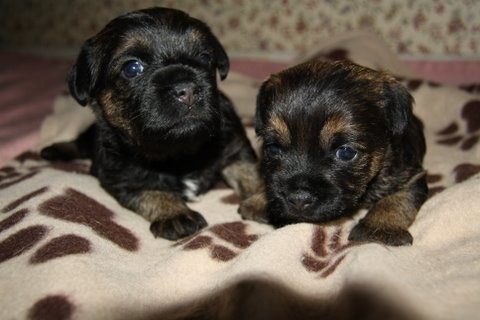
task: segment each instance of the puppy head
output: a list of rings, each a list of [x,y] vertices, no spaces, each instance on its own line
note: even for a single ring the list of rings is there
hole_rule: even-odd
[[[68,82],[71,94],[82,105],[91,104],[98,117],[104,119],[112,127],[121,131],[126,138],[138,144],[150,142],[160,139],[171,140],[202,136],[203,131],[217,128],[219,119],[218,104],[218,93],[216,85],[216,71],[223,80],[229,72],[229,61],[224,49],[206,24],[178,10],[163,8],[153,8],[130,13],[112,20],[103,30],[85,42],[77,59],[68,77]]]
[[[370,181],[382,170],[388,170],[389,147],[403,136],[412,116],[412,98],[405,88],[389,75],[345,62],[330,62],[315,60],[294,67],[273,75],[263,83],[257,98],[256,131],[263,141],[262,171],[265,177],[268,214],[271,223],[278,225],[297,222],[325,222],[357,211],[368,194]]]

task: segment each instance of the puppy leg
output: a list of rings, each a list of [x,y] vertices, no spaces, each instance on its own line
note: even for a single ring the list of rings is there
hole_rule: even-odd
[[[132,198],[129,202],[128,207],[141,215],[146,219],[151,222],[150,229],[155,237],[161,237],[170,240],[176,240],[190,235],[195,233],[207,225],[207,223],[201,214],[188,208],[184,201],[178,196],[172,193],[159,191],[143,191],[136,197]]]
[[[358,241],[378,241],[390,246],[411,245],[414,239],[408,231],[409,226],[412,224],[420,207],[427,198],[427,187],[424,173],[421,173],[412,178],[410,182],[406,188],[379,200],[369,211],[365,217],[352,229],[349,236],[349,240]]]
[[[260,178],[258,170],[258,166],[256,162],[246,161],[241,161],[239,160],[229,165],[222,170],[222,174],[223,178],[227,184],[233,188],[234,190],[240,197],[243,200],[257,193],[260,189]]]
[[[247,198],[241,202],[238,211],[243,219],[252,220],[263,223],[268,223],[267,210],[267,201],[266,196],[264,191],[261,191]]]
[[[264,223],[269,223],[266,214],[266,207],[267,203],[263,186],[263,184],[258,171],[258,166],[256,162],[237,161],[225,168],[222,172],[223,177],[227,184],[229,184],[241,198],[241,202],[238,211],[244,219],[253,220]]]
[[[60,142],[46,147],[42,149],[40,153],[42,157],[47,160],[54,161],[69,161],[74,159],[91,158],[93,155],[94,145],[92,142],[95,138],[96,125],[94,123],[85,131],[80,134],[75,140],[67,142]]]

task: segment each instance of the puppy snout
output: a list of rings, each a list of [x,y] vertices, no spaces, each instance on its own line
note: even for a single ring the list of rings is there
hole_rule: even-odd
[[[182,84],[175,85],[173,89],[173,93],[176,99],[181,102],[189,106],[192,106],[198,99],[199,88],[194,84],[192,83],[182,83]]]
[[[289,205],[295,209],[299,211],[302,211],[306,209],[311,206],[314,201],[314,197],[309,191],[303,190],[297,190],[287,195],[286,199],[287,199]]]

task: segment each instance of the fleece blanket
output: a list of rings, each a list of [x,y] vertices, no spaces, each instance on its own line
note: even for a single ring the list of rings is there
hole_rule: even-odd
[[[48,163],[39,158],[37,149],[26,152],[0,169],[0,319],[360,319],[479,319],[480,308],[480,174],[480,96],[474,93],[417,79],[375,37],[360,34],[322,44],[315,53],[332,58],[348,58],[371,67],[390,70],[401,76],[416,100],[415,112],[424,122],[428,149],[425,161],[431,197],[422,207],[410,231],[414,238],[413,246],[389,247],[376,243],[354,243],[347,240],[349,231],[365,212],[360,212],[352,219],[320,225],[302,223],[275,229],[267,225],[241,219],[237,212],[239,198],[221,182],[200,200],[189,205],[204,215],[209,226],[197,234],[176,242],[153,238],[144,219],[122,207],[100,187],[96,179],[88,174],[89,161]],[[76,136],[93,119],[87,109],[77,107],[70,97],[57,98],[54,112],[45,122],[42,129],[42,145]],[[231,80],[221,86],[235,101],[253,142],[258,142],[253,135],[252,121],[255,96],[259,83],[252,79],[230,74]]]

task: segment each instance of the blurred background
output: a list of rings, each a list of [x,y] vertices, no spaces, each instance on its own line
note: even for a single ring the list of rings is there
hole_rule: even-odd
[[[379,67],[387,65],[376,58],[380,56],[390,57],[390,65],[395,60],[397,76],[407,74],[437,83],[468,86],[478,91],[480,79],[480,0],[176,0],[0,0],[0,113],[0,166],[40,142],[40,128],[46,116],[52,112],[53,106],[67,94],[65,77],[83,42],[104,27],[111,19],[130,11],[155,6],[162,6],[178,8],[207,23],[224,46],[231,59],[231,71],[227,80],[221,84],[250,89],[248,94],[241,90],[227,90],[235,103],[249,114],[253,112],[257,87],[266,76],[321,50],[322,46],[348,38],[357,39],[352,48]]]
[[[353,30],[370,30],[380,36],[394,52],[405,58],[458,58],[465,59],[478,58],[480,53],[480,1],[475,0],[269,0],[62,0],[0,0],[0,47],[4,49],[39,53],[44,55],[67,56],[75,54],[83,41],[98,31],[111,19],[126,12],[152,6],[163,6],[179,8],[208,23],[224,45],[230,55],[255,56],[267,55],[290,56],[313,50],[318,42]]]

